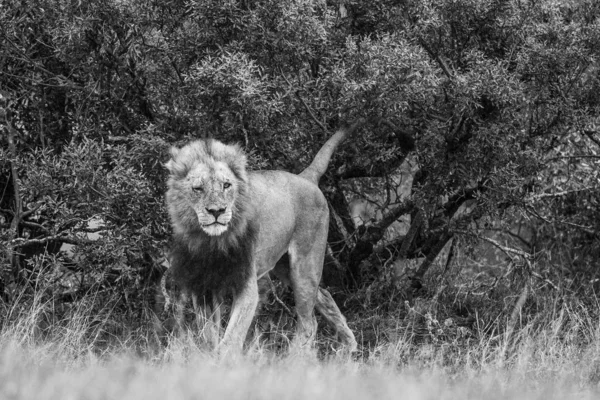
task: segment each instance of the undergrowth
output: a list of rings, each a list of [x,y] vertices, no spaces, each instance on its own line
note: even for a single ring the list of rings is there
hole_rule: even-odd
[[[359,342],[359,351],[349,356],[340,351],[333,332],[320,320],[315,346],[300,353],[289,350],[289,342],[294,333],[295,324],[290,292],[277,285],[260,308],[246,343],[244,355],[218,355],[205,340],[206,334],[192,315],[185,330],[176,335],[164,319],[157,319],[151,305],[137,313],[124,313],[102,293],[89,293],[79,301],[58,306],[43,292],[29,291],[13,304],[2,303],[0,310],[0,398],[150,398],[189,398],[204,390],[207,398],[286,398],[345,398],[356,399],[368,396],[382,398],[499,398],[595,398],[600,380],[600,329],[596,299],[547,290],[531,279],[520,286],[465,279],[464,275],[448,276],[432,273],[415,299],[405,300],[386,282],[373,282],[351,294],[333,292]],[[225,390],[218,382],[229,379],[236,380],[238,389]],[[39,397],[39,391],[52,386],[52,395]],[[24,383],[39,390],[22,391]],[[294,396],[289,396],[289,388],[300,391]],[[104,397],[95,393],[109,393]]]

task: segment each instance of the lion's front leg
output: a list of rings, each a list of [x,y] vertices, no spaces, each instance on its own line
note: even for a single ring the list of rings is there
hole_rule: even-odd
[[[230,350],[241,351],[249,328],[256,311],[259,298],[257,280],[254,273],[242,291],[235,296],[233,301],[231,315],[222,341],[219,346],[219,351],[225,351]]]

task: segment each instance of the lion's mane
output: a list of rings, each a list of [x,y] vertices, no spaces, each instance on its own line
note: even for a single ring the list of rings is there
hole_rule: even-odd
[[[250,277],[254,243],[256,238],[256,227],[249,223],[249,208],[246,166],[246,157],[239,146],[227,146],[211,139],[195,141],[178,150],[172,150],[172,158],[167,164],[170,173],[166,200],[174,232],[170,255],[171,273],[174,280],[183,289],[200,297],[207,296],[213,293],[223,294],[239,292]],[[184,186],[184,180],[191,169],[200,164],[210,165],[217,162],[225,162],[238,181],[238,193],[233,206],[233,217],[226,232],[218,236],[210,236],[202,230],[195,212],[190,205],[190,189]]]

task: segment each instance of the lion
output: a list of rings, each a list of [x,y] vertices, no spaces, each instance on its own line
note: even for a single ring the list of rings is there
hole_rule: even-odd
[[[227,145],[213,139],[195,140],[181,148],[171,148],[171,158],[166,164],[169,173],[166,201],[173,229],[169,274],[185,295],[195,299],[212,299],[215,314],[220,316],[218,303],[227,295],[233,296],[229,322],[218,345],[219,349],[242,349],[259,301],[258,281],[273,275],[293,289],[297,322],[296,331],[291,346],[312,346],[316,333],[315,308],[335,330],[344,347],[352,352],[356,350],[356,340],[345,319],[328,291],[319,286],[327,244],[329,217],[328,204],[318,185],[337,146],[358,127],[360,122],[349,127],[338,130],[321,148],[310,165],[298,175],[276,170],[246,171],[247,158],[239,145]],[[277,263],[287,253],[290,263]]]

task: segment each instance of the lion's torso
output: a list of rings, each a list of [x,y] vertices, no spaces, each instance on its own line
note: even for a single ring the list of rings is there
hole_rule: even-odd
[[[257,275],[261,276],[273,267],[283,254],[289,250],[291,244],[305,244],[293,242],[308,239],[297,233],[312,232],[315,225],[328,224],[329,212],[325,197],[317,186],[301,177],[284,171],[257,171],[249,174],[250,181],[249,200],[252,210],[249,220],[259,228],[255,248],[255,262],[257,266]],[[312,236],[312,240],[326,239]]]

